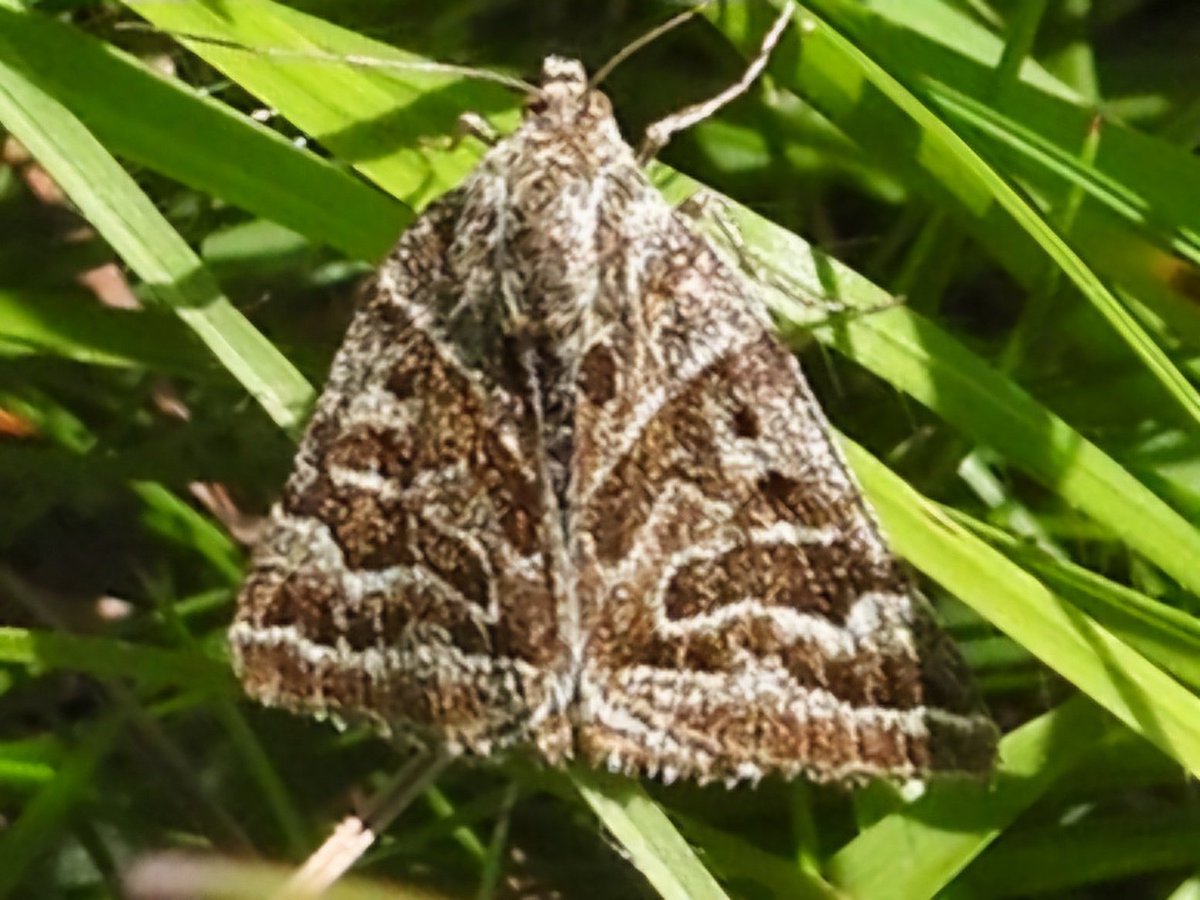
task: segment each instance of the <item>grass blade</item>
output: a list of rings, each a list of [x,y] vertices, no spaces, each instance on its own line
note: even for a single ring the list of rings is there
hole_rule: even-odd
[[[1053,228],[1012,186],[945,122],[870,55],[837,27],[842,21],[840,0],[827,0],[800,8],[797,18],[804,41],[798,64],[777,53],[770,70],[786,85],[811,88],[804,93],[832,117],[870,96],[874,108],[888,102],[897,112],[890,118],[897,133],[911,135],[903,141],[891,140],[889,146],[912,149],[908,163],[939,183],[967,217],[984,218],[995,208],[1031,237],[1041,250],[1077,287],[1147,368],[1188,419],[1200,423],[1200,394],[1086,263]],[[749,47],[762,26],[744,10],[727,6],[711,7],[707,13],[738,47]],[[827,11],[823,18],[812,11],[813,6]],[[815,81],[830,91],[811,90]]]
[[[872,499],[892,545],[898,553],[1070,681],[1132,729],[1176,759],[1191,772],[1200,774],[1200,698],[1187,690],[1099,624],[1056,595],[1029,574],[955,524],[940,508],[920,495],[857,445],[845,442],[849,461]]]
[[[873,824],[830,858],[826,870],[832,882],[850,896],[863,899],[903,897],[915,900],[935,896],[977,855],[1066,772],[1088,755],[1113,728],[1109,718],[1084,698],[1076,698],[1009,733],[1001,742],[999,771],[992,785],[934,781],[921,798]]]
[[[228,301],[202,264],[131,178],[63,105],[40,88],[21,68],[22,51],[8,32],[0,29],[0,120],[29,149],[86,217],[143,280],[157,299],[174,309],[237,380],[243,384],[279,426],[295,432],[311,400],[311,388],[280,352],[256,331]]]
[[[665,900],[727,900],[727,896],[662,810],[645,792],[637,781],[582,767],[575,767],[570,774],[579,793],[613,835],[621,842],[632,861]]]

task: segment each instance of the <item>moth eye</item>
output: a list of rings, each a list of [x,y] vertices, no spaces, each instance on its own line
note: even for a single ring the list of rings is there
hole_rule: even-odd
[[[540,115],[546,112],[549,108],[549,104],[544,94],[539,93],[530,96],[527,100],[524,107],[527,114]]]

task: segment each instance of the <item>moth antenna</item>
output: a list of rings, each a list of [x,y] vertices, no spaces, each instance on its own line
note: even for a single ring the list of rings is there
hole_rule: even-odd
[[[589,90],[594,89],[606,79],[615,68],[648,44],[692,18],[712,0],[702,0],[704,1],[669,19],[640,36],[622,48],[598,69],[589,81],[587,86]]]
[[[652,158],[667,144],[674,133],[685,129],[711,116],[722,107],[745,92],[761,74],[792,16],[792,0],[786,0],[784,7],[764,37],[758,52],[737,82],[707,100],[694,104],[653,123],[647,128],[638,155],[639,161],[645,162]]]
[[[121,30],[144,30],[167,35],[183,41],[190,41],[267,57],[336,63],[366,68],[406,70],[451,75],[496,83],[525,94],[535,93],[537,88],[528,82],[514,76],[468,66],[422,60],[396,60],[359,54],[340,54],[316,50],[294,50],[266,47],[252,47],[230,39],[188,32],[157,28],[137,23],[121,23]]]

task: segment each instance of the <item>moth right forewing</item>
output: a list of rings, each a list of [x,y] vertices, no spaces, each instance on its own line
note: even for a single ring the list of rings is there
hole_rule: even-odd
[[[773,336],[747,287],[685,219],[672,212],[639,174],[621,187],[629,225],[623,266],[639,276],[623,300],[625,316],[583,353],[576,406],[574,546],[589,640],[580,689],[580,752],[586,760],[628,772],[732,781],[776,772],[825,780],[919,775],[932,770],[985,771],[994,755],[995,730],[975,701],[957,651],[937,630],[901,566],[888,550],[793,355]]]

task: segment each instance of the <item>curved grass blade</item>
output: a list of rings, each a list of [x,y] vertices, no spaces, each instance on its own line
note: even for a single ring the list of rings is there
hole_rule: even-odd
[[[628,853],[631,861],[666,900],[727,900],[727,895],[700,861],[660,807],[646,793],[637,781],[578,766],[569,770],[572,780],[579,793]]]
[[[868,53],[839,30],[830,15],[823,18],[810,10],[814,6],[840,8],[840,0],[829,0],[798,8],[797,19],[804,39],[800,54],[791,58],[776,53],[770,69],[782,83],[803,91],[819,108],[840,124],[868,104],[877,124],[885,120],[895,129],[888,147],[901,149],[910,168],[921,171],[923,181],[933,180],[969,219],[982,219],[1002,210],[1005,218],[1031,237],[1039,248],[1077,287],[1145,366],[1188,419],[1200,423],[1200,395],[1146,331],[1052,226],[993,168],[970,145]],[[714,5],[705,12],[737,47],[748,47],[761,24],[746,6]]]
[[[1128,726],[1180,762],[1187,770],[1200,775],[1200,699],[1087,615],[1046,588],[1041,582],[956,524],[950,517],[857,445],[844,440],[849,461],[871,498],[895,551],[1091,697]]]
[[[945,0],[873,0],[855,7],[839,6],[840,17],[873,52],[881,55],[904,48],[894,59],[906,65],[907,84],[1011,176],[1018,177],[1054,205],[1074,186],[1087,195],[1070,238],[1100,274],[1119,280],[1126,289],[1170,317],[1173,325],[1195,337],[1200,320],[1189,285],[1200,262],[1200,207],[1191,199],[1200,193],[1200,163],[1185,147],[1127,126],[1064,85],[1029,58],[1021,68],[1021,78],[998,93],[988,90],[1006,41]],[[1095,159],[1083,163],[1078,152],[1081,137],[1097,126],[1103,131]]]
[[[336,247],[354,258],[375,259],[387,252],[396,233],[411,219],[411,211],[330,161],[295,146],[283,136],[238,113],[216,99],[156,73],[127,54],[69,25],[25,9],[19,0],[0,0],[0,33],[22,49],[22,63],[40,87],[70,109],[113,154],[240,207],[254,210],[293,230]],[[329,209],[338,209],[342,215],[330,217]]]
[[[178,34],[189,48],[259,98],[284,113],[294,124],[416,211],[460,180],[479,158],[476,142],[464,141],[454,146],[444,137],[455,133],[459,115],[464,111],[493,115],[493,123],[502,128],[512,125],[518,96],[494,84],[416,68],[389,69],[349,65],[338,58],[353,56],[421,65],[429,62],[268,0],[252,0],[164,3],[153,0],[127,0],[127,6],[156,26]]]
[[[156,298],[173,309],[191,327],[230,373],[243,384],[278,425],[295,432],[311,399],[312,390],[287,359],[246,321],[221,293],[218,285],[189,248],[122,167],[111,156],[63,105],[43,90],[21,67],[22,51],[7,32],[0,30],[0,121],[30,150],[84,215],[141,278]]]
[[[1115,728],[1108,716],[1087,700],[1078,696],[1008,734],[1000,743],[998,772],[992,784],[933,782],[919,799],[871,825],[831,857],[825,869],[833,884],[850,896],[866,900],[902,897],[918,900],[936,895],[1023,812],[1042,796],[1063,774],[1083,760]]]

